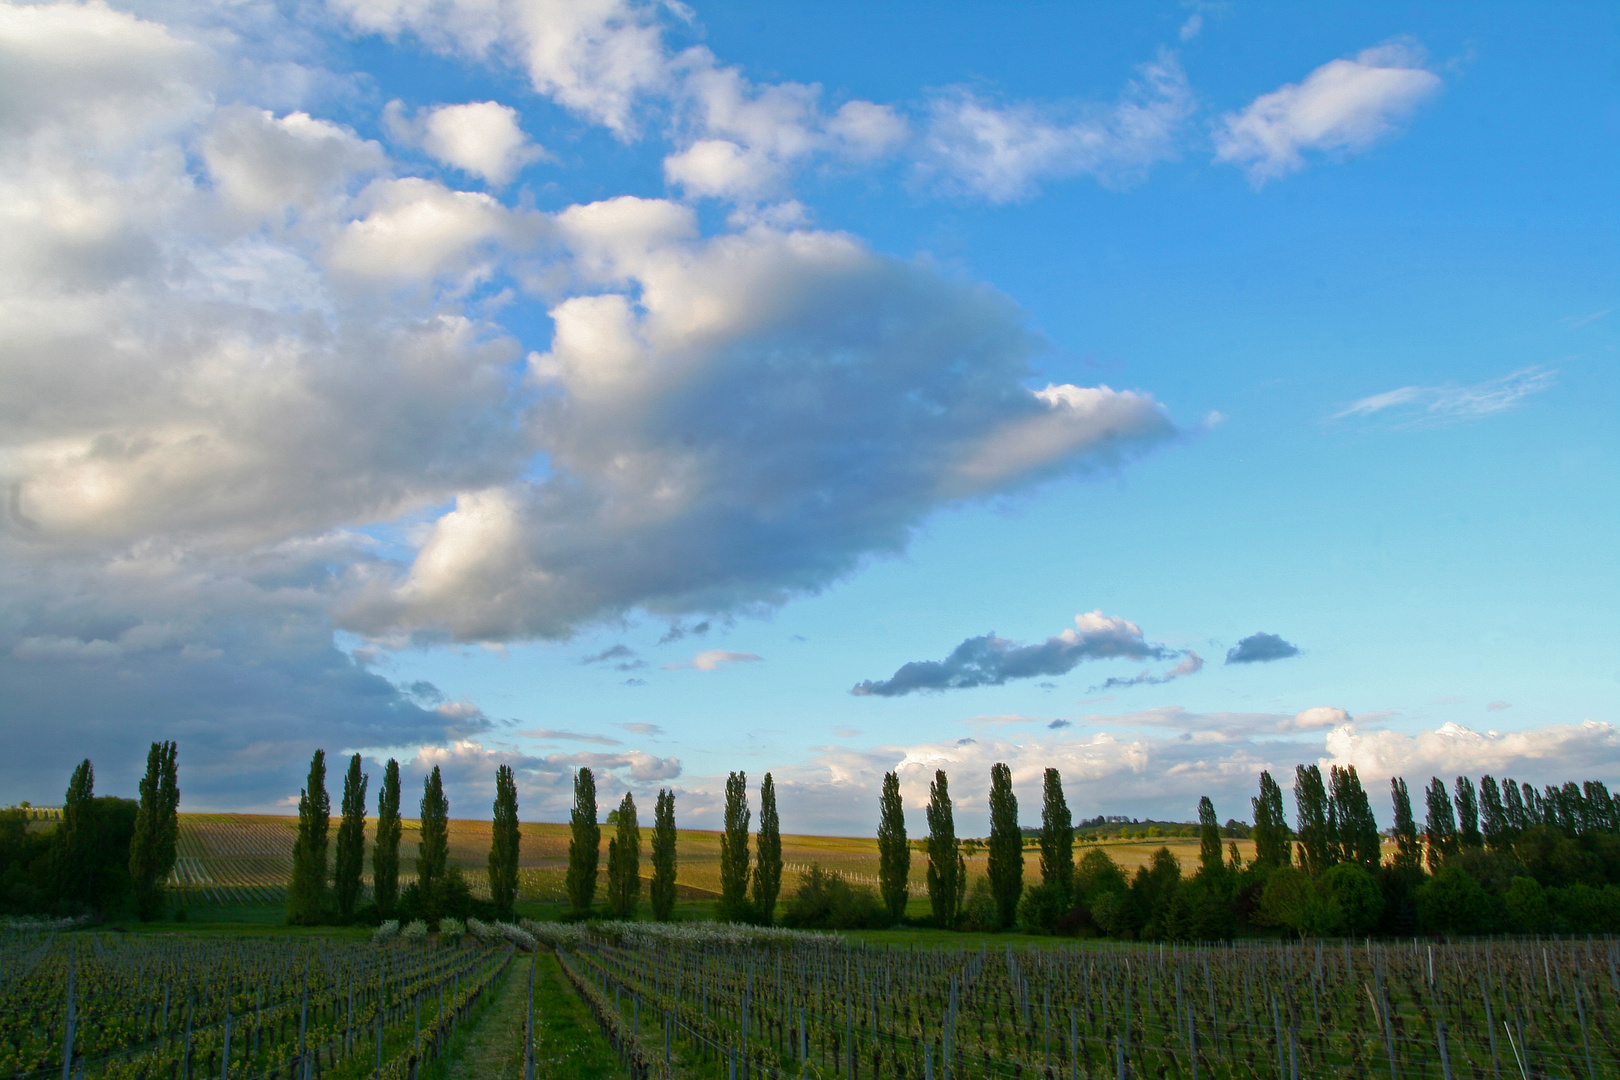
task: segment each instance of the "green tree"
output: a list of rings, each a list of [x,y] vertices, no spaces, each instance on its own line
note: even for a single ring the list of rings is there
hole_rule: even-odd
[[[1394,825],[1393,829],[1397,850],[1394,860],[1394,866],[1401,871],[1421,871],[1422,854],[1410,800],[1409,790],[1404,778],[1394,777],[1391,781]]]
[[[625,920],[633,918],[639,902],[641,884],[639,871],[641,834],[636,807],[631,792],[626,792],[616,812],[615,835],[610,839],[608,859],[608,899],[610,910],[616,919]]]
[[[499,918],[511,919],[518,891],[518,872],[521,838],[518,814],[518,801],[514,772],[508,764],[497,767],[496,792],[492,810],[492,840],[488,863],[491,898]]]
[[[1212,878],[1220,875],[1224,870],[1223,853],[1217,816],[1210,798],[1203,796],[1198,804],[1201,871],[1207,876]]]
[[[1549,902],[1542,885],[1533,878],[1517,875],[1512,880],[1509,888],[1503,897],[1506,911],[1516,930],[1523,933],[1541,933],[1550,929],[1552,920]]]
[[[1501,791],[1506,829],[1505,835],[1509,847],[1530,823],[1524,805],[1519,785],[1510,778],[1505,778],[1502,784]]]
[[[437,892],[445,879],[448,866],[448,835],[449,803],[444,793],[440,768],[436,765],[425,779],[423,796],[420,802],[420,838],[416,862],[418,891],[423,901],[436,911]]]
[[[1254,826],[1251,833],[1255,846],[1254,862],[1259,866],[1272,867],[1287,865],[1290,861],[1288,849],[1288,831],[1285,822],[1281,790],[1268,771],[1262,771],[1259,778],[1259,795],[1251,800],[1254,818]]]
[[[572,909],[576,915],[583,915],[590,910],[596,890],[600,842],[600,828],[597,822],[596,788],[592,770],[582,767],[576,774],[574,785],[574,799],[570,817],[571,831],[566,886]]]
[[[1420,926],[1427,933],[1470,935],[1491,933],[1497,929],[1506,913],[1501,901],[1493,897],[1459,866],[1442,866],[1432,877],[1416,890],[1416,903]]]
[[[287,922],[296,925],[314,925],[320,923],[325,899],[327,871],[327,843],[330,824],[330,802],[325,786],[325,750],[316,750],[313,755],[306,784],[300,795],[298,831],[293,850],[293,864],[287,899]]]
[[[1317,882],[1318,889],[1340,912],[1340,929],[1353,934],[1367,933],[1375,928],[1384,906],[1384,896],[1373,873],[1357,862],[1347,861],[1332,867]]]
[[[1427,864],[1429,872],[1433,874],[1450,859],[1456,855],[1458,850],[1457,828],[1452,803],[1443,781],[1436,777],[1431,777],[1431,783],[1426,791],[1426,820],[1424,832],[1424,839],[1427,849]]]
[[[719,904],[719,915],[722,921],[746,921],[749,916],[747,897],[750,858],[748,836],[751,816],[746,793],[746,773],[738,771],[729,774],[725,792],[724,830],[721,839],[721,896]]]
[[[1297,766],[1294,793],[1296,805],[1297,833],[1302,851],[1302,868],[1312,876],[1320,875],[1336,862],[1334,826],[1328,815],[1328,798],[1319,766]]]
[[[987,873],[992,893],[996,900],[1001,927],[1012,926],[1023,886],[1023,842],[1018,820],[1018,804],[1012,785],[1009,767],[1002,762],[992,765],[989,799],[990,823]]]
[[[341,803],[341,815],[335,843],[334,886],[339,914],[345,919],[351,918],[355,912],[362,884],[365,841],[364,836],[366,797],[369,778],[361,772],[362,756],[357,753],[352,756],[346,775]]]
[[[391,915],[398,900],[399,846],[402,830],[400,813],[401,787],[399,766],[395,759],[390,758],[385,767],[384,777],[379,792],[377,832],[373,852],[373,895],[380,913],[386,916]]]
[[[761,811],[756,841],[757,861],[753,876],[753,894],[755,911],[761,923],[771,925],[781,885],[782,869],[781,841],[774,783],[770,773],[766,773],[761,788]]]
[[[1336,902],[1317,887],[1304,870],[1290,866],[1283,866],[1274,870],[1268,878],[1260,899],[1260,915],[1267,923],[1292,930],[1301,936],[1330,934],[1340,929],[1343,915]]]
[[[1063,790],[1059,772],[1055,767],[1044,770],[1043,787],[1042,830],[1040,841],[1040,861],[1043,885],[1052,890],[1056,904],[1066,911],[1073,902],[1073,831],[1072,818]]]
[[[1358,864],[1369,871],[1375,871],[1381,862],[1381,841],[1376,820],[1371,809],[1370,802],[1353,765],[1342,768],[1334,765],[1330,771],[1330,804],[1337,827],[1339,859]]]
[[[98,887],[96,850],[100,825],[94,793],[94,772],[92,762],[87,757],[73,771],[64,799],[64,805],[53,843],[54,883],[57,897],[71,904],[91,905]]]
[[[1479,804],[1475,788],[1469,777],[1459,775],[1456,779],[1455,807],[1458,821],[1458,839],[1461,847],[1470,849],[1483,847],[1483,838],[1479,825]]]
[[[888,772],[884,777],[880,802],[880,819],[877,835],[880,859],[879,871],[880,893],[891,923],[898,923],[903,918],[908,900],[908,882],[911,854],[907,838],[903,805],[897,772]]]
[[[953,805],[948,790],[948,780],[944,770],[936,770],[936,778],[930,786],[930,801],[927,811],[929,834],[927,846],[929,860],[926,881],[933,917],[939,928],[949,929],[955,926],[965,889],[963,861],[954,827]]]
[[[650,896],[654,917],[657,921],[668,921],[671,917],[676,896],[677,840],[675,817],[675,798],[673,792],[660,788],[655,808],[655,819],[652,846],[653,874],[650,891]]]
[[[129,874],[139,917],[145,922],[161,914],[165,882],[173,868],[176,854],[178,792],[176,768],[176,743],[170,741],[151,743],[146,773],[139,786],[139,803],[129,857]]]

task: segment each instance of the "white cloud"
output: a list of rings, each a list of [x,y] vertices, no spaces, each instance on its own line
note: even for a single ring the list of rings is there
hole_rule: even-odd
[[[550,477],[460,493],[456,509],[432,526],[412,569],[400,580],[374,575],[345,611],[348,624],[369,634],[401,629],[473,639],[563,635],[582,622],[637,606],[671,616],[777,603],[847,572],[868,553],[900,550],[917,520],[937,506],[1067,471],[1116,462],[1176,436],[1162,408],[1144,393],[1063,387],[1032,393],[1021,385],[1031,344],[1016,310],[999,294],[874,254],[846,234],[751,226],[743,232],[696,240],[691,211],[660,201],[623,198],[564,211],[553,220],[584,288],[592,278],[615,289],[572,296],[554,306],[551,349],[530,358],[534,385],[545,393],[531,416],[530,436],[548,458]],[[828,448],[862,446],[854,457]]]
[[[1422,66],[1422,54],[1416,47],[1398,43],[1365,50],[1352,59],[1336,59],[1316,69],[1300,84],[1288,84],[1258,98],[1240,112],[1225,114],[1215,134],[1217,160],[1243,167],[1256,188],[1305,166],[1303,151],[1358,152],[1396,131],[1398,124],[1441,87],[1440,77]]]
[[[1327,735],[1325,764],[1355,765],[1362,776],[1373,780],[1405,775],[1409,781],[1434,775],[1449,779],[1457,775],[1511,775],[1521,780],[1556,782],[1613,774],[1620,765],[1620,730],[1610,723],[1587,720],[1577,724],[1557,724],[1514,732],[1488,731],[1481,733],[1450,721],[1437,728],[1409,734],[1388,730],[1362,731],[1352,724],[1341,725]]]
[[[997,105],[964,88],[934,98],[925,135],[924,169],[948,192],[981,196],[993,202],[1009,202],[1032,195],[1039,181],[1087,174],[1110,186],[1123,186],[1140,178],[1154,163],[1174,157],[1178,133],[1194,108],[1193,97],[1177,59],[1166,51],[1154,61],[1140,67],[1114,107],[1086,107],[1077,118],[1066,118],[1049,107],[1025,103]]]
[[[376,182],[362,196],[370,211],[364,216],[348,223],[329,249],[327,260],[334,270],[359,278],[425,282],[446,275],[486,275],[484,249],[494,243],[524,243],[523,220],[487,194],[454,190],[432,181],[414,177]]]
[[[753,653],[712,649],[702,651],[693,656],[688,663],[670,666],[685,667],[703,671],[713,671],[726,664],[760,662],[763,658]]]
[[[1334,419],[1372,416],[1387,412],[1403,418],[1403,426],[1420,426],[1466,420],[1492,415],[1515,407],[1526,398],[1549,388],[1556,382],[1557,371],[1528,366],[1501,377],[1469,386],[1450,384],[1402,387],[1357,400],[1334,415]]]
[[[278,217],[289,208],[307,209],[342,192],[351,177],[381,170],[387,158],[376,142],[363,140],[347,129],[298,111],[277,119],[269,111],[240,105],[221,108],[202,143],[202,153],[219,192],[236,209],[256,217]]]
[[[1351,716],[1347,711],[1341,708],[1325,706],[1319,706],[1300,711],[1286,727],[1299,730],[1312,730],[1326,728],[1335,728],[1351,722]]]
[[[421,109],[414,118],[407,117],[400,102],[394,100],[385,108],[383,118],[391,137],[402,143],[419,146],[440,162],[482,179],[496,188],[506,185],[525,167],[548,156],[542,147],[530,142],[520,125],[518,110],[491,100]]]

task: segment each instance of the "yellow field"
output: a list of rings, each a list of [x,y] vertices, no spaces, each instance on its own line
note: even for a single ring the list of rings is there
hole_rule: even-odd
[[[181,814],[176,867],[170,884],[180,891],[214,903],[278,904],[284,901],[296,828],[296,817],[234,814]],[[813,864],[842,873],[857,883],[877,886],[878,856],[876,839],[783,835],[784,892]],[[520,900],[562,900],[570,834],[567,824],[523,823],[520,853]],[[720,833],[711,831],[679,830],[677,883],[682,896],[692,899],[718,896],[720,881]],[[489,821],[455,820],[450,821],[450,862],[463,870],[476,892],[487,895],[486,864],[492,835]],[[1146,863],[1159,847],[1168,846],[1188,873],[1197,865],[1198,842],[1187,837],[1108,842],[1102,846],[1129,872]],[[413,880],[420,823],[409,819],[404,824],[400,854],[401,886]],[[912,895],[923,896],[926,856],[914,850],[910,878]],[[986,856],[981,849],[968,862],[970,878],[985,873]],[[1038,875],[1038,852],[1026,846],[1026,878]],[[651,828],[643,828],[643,868],[650,872]],[[369,820],[365,881],[370,884],[370,842],[376,822]],[[602,828],[601,873],[605,875],[608,828]],[[1238,841],[1243,856],[1253,856],[1252,843]],[[1077,859],[1090,845],[1076,844]],[[335,837],[335,817],[328,850]]]

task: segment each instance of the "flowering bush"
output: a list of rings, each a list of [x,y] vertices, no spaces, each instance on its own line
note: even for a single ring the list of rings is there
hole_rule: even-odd
[[[398,935],[400,931],[400,925],[399,920],[394,919],[383,922],[375,929],[372,936],[372,941],[379,944],[389,941]]]

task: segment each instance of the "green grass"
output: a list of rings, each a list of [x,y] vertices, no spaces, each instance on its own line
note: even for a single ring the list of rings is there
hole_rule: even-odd
[[[607,1043],[585,1003],[569,988],[556,956],[543,950],[534,957],[538,967],[535,986],[536,1045],[536,1076],[552,1080],[600,1080],[625,1076],[616,1054]]]

